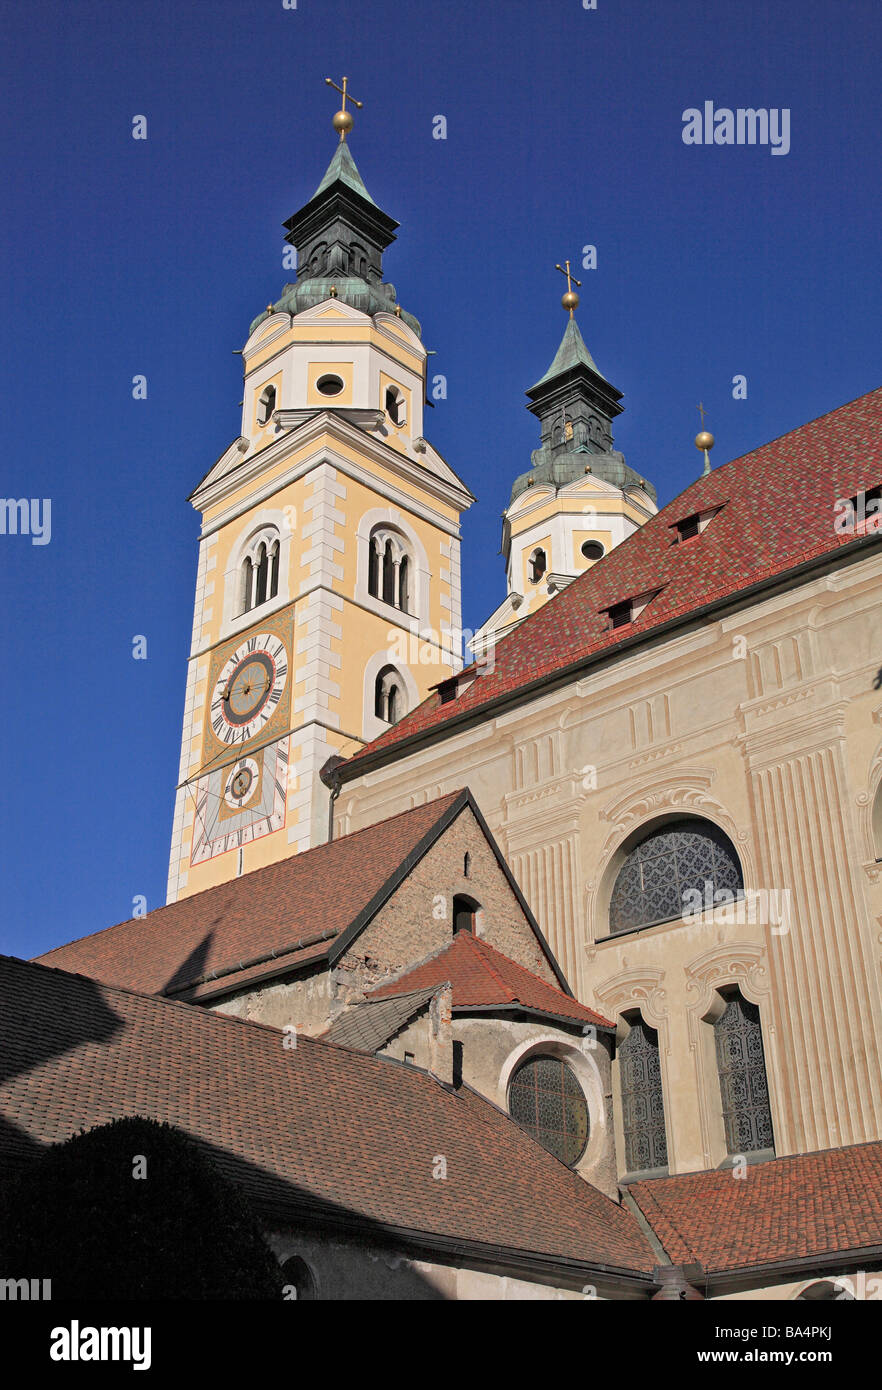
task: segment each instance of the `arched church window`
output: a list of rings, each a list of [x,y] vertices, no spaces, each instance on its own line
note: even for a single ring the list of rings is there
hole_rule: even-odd
[[[475,935],[477,913],[480,905],[473,899],[464,895],[455,895],[453,901],[453,926],[454,934],[463,930]]]
[[[727,1149],[730,1155],[774,1149],[774,1142],[759,1009],[734,989],[727,997],[726,1007],[714,1025],[715,1040]]]
[[[628,1034],[618,1049],[626,1169],[628,1173],[651,1171],[668,1167],[663,1093],[662,1089],[658,1034],[638,1014],[631,1020]]]
[[[390,385],[385,392],[385,411],[394,425],[399,426],[405,424],[406,414],[405,397],[399,388]]]
[[[387,526],[382,525],[374,528],[369,538],[368,569],[368,591],[370,595],[406,613],[412,611],[411,579],[412,575],[411,560],[402,537]]]
[[[257,550],[256,566],[255,607],[266,601],[267,597],[269,566],[269,560],[268,549],[265,543],[261,543]]]
[[[258,399],[257,422],[260,427],[265,426],[269,421],[276,407],[277,394],[275,385],[268,385],[261,393]]]
[[[561,1058],[545,1055],[534,1055],[526,1060],[515,1073],[509,1087],[509,1111],[513,1119],[531,1134],[543,1147],[569,1166],[575,1165],[584,1153],[588,1141],[590,1124],[587,1101],[573,1069]]]
[[[284,1296],[286,1300],[314,1300],[316,1296],[315,1280],[311,1270],[305,1261],[299,1256],[294,1255],[285,1260],[281,1267]]]
[[[397,606],[405,613],[409,612],[409,560],[406,554],[401,557],[398,569],[398,585],[399,589]]]
[[[609,929],[614,933],[671,920],[695,910],[695,903],[733,900],[743,891],[743,878],[738,856],[729,838],[715,824],[695,818],[662,823],[644,834],[629,850],[615,880],[609,907]]]
[[[529,559],[529,563],[530,581],[535,584],[540,582],[546,572],[547,566],[547,560],[545,551],[541,548],[537,548],[532,553]]]
[[[374,712],[376,717],[390,724],[396,723],[405,713],[402,678],[395,668],[390,665],[385,667],[376,675],[374,693]]]
[[[240,563],[239,598],[239,613],[246,613],[278,595],[280,575],[280,537],[274,527],[268,527],[253,537]]]

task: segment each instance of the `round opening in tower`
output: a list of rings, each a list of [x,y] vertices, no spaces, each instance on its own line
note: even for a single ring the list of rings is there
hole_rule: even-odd
[[[600,542],[592,540],[586,540],[581,546],[581,553],[584,558],[590,561],[596,561],[603,557],[604,553],[604,547]]]
[[[341,378],[332,374],[328,374],[319,378],[316,383],[316,389],[325,396],[334,396],[338,394],[343,390],[344,384]]]

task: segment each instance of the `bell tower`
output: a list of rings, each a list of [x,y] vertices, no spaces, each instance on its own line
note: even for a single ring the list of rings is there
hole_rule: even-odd
[[[532,452],[530,469],[516,478],[503,519],[502,551],[507,568],[507,596],[470,642],[473,654],[479,656],[629,535],[657,511],[655,488],[626,463],[623,455],[613,447],[612,421],[622,412],[622,394],[599,372],[574,319],[579,297],[572,285],[576,284],[568,261],[557,269],[567,276],[567,289],[560,302],[569,315],[561,343],[545,375],[527,391],[528,408],[540,422],[540,447]]]
[[[423,435],[427,356],[418,320],[399,305],[394,285],[384,281],[383,257],[399,225],[370,198],[346,141],[353,122],[345,78],[343,107],[333,119],[340,141],[315,194],[285,223],[287,241],[297,250],[298,277],[252,323],[242,351],[244,376],[241,431],[189,498],[202,516],[195,605],[168,887],[169,902],[310,847],[328,838],[328,794],[318,771],[333,756],[351,756],[461,667],[460,516],[475,498]]]

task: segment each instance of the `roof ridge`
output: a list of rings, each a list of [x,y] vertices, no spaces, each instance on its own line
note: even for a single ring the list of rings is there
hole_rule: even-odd
[[[520,1002],[493,966],[492,961],[487,959],[479,949],[479,939],[468,933],[468,940],[473,949],[478,953],[478,957],[481,961],[485,969],[489,972],[512,1003]],[[480,942],[481,946],[485,944],[489,947],[489,943]],[[509,960],[508,956],[503,959]]]
[[[593,1006],[585,1005],[573,995],[568,995],[555,984],[549,983],[536,973],[504,953],[487,941],[482,939],[479,944],[498,955],[515,967],[515,969],[528,975],[546,988],[551,990],[570,1004],[576,1004],[589,1009],[596,1013],[599,1012]]]
[[[268,875],[273,871],[280,871],[296,862],[302,863],[310,855],[350,841],[380,827],[444,801],[452,801],[463,794],[468,795],[468,788],[459,788],[454,791],[362,827],[338,838],[285,857],[254,869],[238,878],[225,880],[178,899],[171,903],[162,904],[140,917],[135,916],[116,922],[55,946],[29,959],[45,963],[43,958],[122,927],[130,926],[134,922],[144,922],[155,913],[174,908],[185,903],[192,903],[210,893],[215,893],[247,880],[254,875]]]

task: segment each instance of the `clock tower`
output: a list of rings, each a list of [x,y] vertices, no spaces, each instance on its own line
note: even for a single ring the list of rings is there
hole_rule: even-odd
[[[423,435],[427,355],[418,321],[399,305],[394,286],[384,281],[382,259],[399,225],[373,202],[345,140],[353,119],[345,107],[333,119],[341,140],[313,197],[285,224],[287,242],[296,249],[298,276],[252,323],[242,351],[244,374],[241,431],[190,496],[201,518],[196,594],[168,887],[169,902],[323,842],[328,836],[328,791],[318,776],[329,757],[350,755],[386,729],[461,666],[460,517],[474,497]]]

